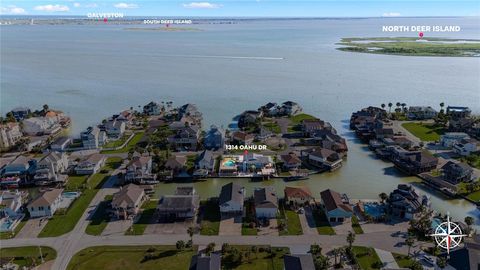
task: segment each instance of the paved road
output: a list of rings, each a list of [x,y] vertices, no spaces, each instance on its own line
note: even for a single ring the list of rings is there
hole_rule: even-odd
[[[383,267],[389,269],[398,269],[399,267],[392,254],[392,253],[387,251],[376,248],[375,249],[376,252],[383,264]]]

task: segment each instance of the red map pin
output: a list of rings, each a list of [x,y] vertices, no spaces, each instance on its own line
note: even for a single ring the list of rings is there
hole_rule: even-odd
[[[419,35],[420,38],[423,38],[424,34],[423,32],[420,32]]]
[[[108,20],[106,16],[103,20],[105,24],[106,23],[107,23]]]
[[[248,150],[245,150],[244,153],[246,156],[248,154]]]

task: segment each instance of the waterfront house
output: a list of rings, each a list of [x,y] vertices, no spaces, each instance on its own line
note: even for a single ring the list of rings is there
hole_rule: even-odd
[[[51,189],[41,193],[33,200],[28,204],[27,208],[32,218],[39,217],[51,216],[55,213],[59,206],[62,199],[62,195],[63,189]]]
[[[453,145],[458,143],[462,140],[464,139],[468,139],[469,137],[466,133],[460,132],[448,132],[442,135],[441,134],[440,141],[441,145],[445,147],[453,147]]]
[[[220,212],[223,214],[242,213],[244,204],[245,194],[245,188],[237,184],[233,183],[230,183],[223,186],[222,187],[219,199]]]
[[[394,157],[393,162],[397,168],[406,173],[410,175],[415,175],[421,173],[430,171],[436,168],[438,163],[438,159],[430,154],[426,152],[420,151],[408,151]]]
[[[457,119],[466,118],[470,117],[471,113],[471,111],[468,107],[458,106],[448,106],[447,109],[447,114],[450,118],[451,119],[455,120]]]
[[[9,191],[5,190],[6,191],[0,191],[0,219],[6,218],[6,217],[14,219],[22,214],[21,208],[23,204],[23,201],[25,197],[24,193],[17,190],[13,191]]]
[[[248,133],[241,131],[237,131],[232,134],[232,141],[234,144],[241,145],[249,145],[253,143],[254,137],[254,136]]]
[[[204,169],[210,172],[214,170],[215,162],[215,157],[213,152],[208,150],[204,150],[197,158],[195,164],[195,168],[198,169]]]
[[[282,104],[280,110],[280,111],[282,115],[291,116],[301,113],[303,109],[302,108],[298,103],[291,101],[287,101],[283,103]]]
[[[307,153],[308,162],[312,165],[318,167],[325,168],[329,170],[334,170],[342,166],[342,159],[339,155],[339,154],[334,151],[324,148],[313,148],[315,149],[311,149],[304,151],[306,152],[302,151],[302,153]]]
[[[224,145],[225,131],[221,129],[214,125],[212,125],[209,130],[206,134],[204,138],[204,145],[205,149],[212,150],[223,149]]]
[[[41,181],[50,182],[55,182],[60,180],[60,174],[64,174],[68,168],[68,159],[67,155],[63,152],[51,152],[46,155],[40,159],[40,160],[37,164],[36,172],[34,178],[35,182]]]
[[[224,156],[220,162],[219,167],[219,173],[218,171],[219,176],[236,176],[238,173],[238,168],[243,161],[243,156],[241,155],[227,155],[229,156]]]
[[[314,198],[309,188],[305,186],[298,186],[296,187],[285,187],[284,189],[285,203],[288,205],[293,205],[300,206],[314,202]]]
[[[152,173],[152,156],[135,156],[131,160],[126,167],[125,178],[125,182],[130,183],[134,183],[143,184],[156,181],[156,174]]]
[[[291,152],[285,155],[281,155],[280,158],[283,163],[282,167],[286,170],[295,170],[301,167],[302,163],[301,159],[295,154],[295,153]]]
[[[7,149],[16,145],[20,140],[23,136],[22,132],[20,130],[20,125],[17,123],[11,122],[9,122],[4,124],[0,124],[0,149]]]
[[[157,207],[157,212],[160,219],[167,220],[190,219],[195,218],[199,207],[199,196],[195,194],[190,194],[186,195],[166,195],[161,198]]]
[[[272,157],[270,156],[266,156],[261,154],[257,154],[250,152],[243,155],[243,161],[240,168],[241,168],[242,172],[247,173],[252,173],[264,175],[272,175],[276,172]]]
[[[215,253],[213,252],[208,255],[203,253],[197,255],[193,255],[189,270],[221,270],[221,254]]]
[[[304,137],[312,137],[312,136],[315,131],[324,129],[325,125],[325,122],[319,119],[306,119],[302,121],[301,126],[301,127],[303,134]]]
[[[21,178],[26,179],[28,178],[28,176],[33,174],[36,168],[36,161],[26,156],[21,155],[19,156],[18,156],[12,161],[3,168],[3,171],[2,176],[7,177],[13,176],[17,176]]]
[[[402,136],[397,136],[392,138],[393,142],[393,144],[397,145],[405,149],[411,149],[409,148],[413,147],[413,142],[407,138]]]
[[[408,110],[407,116],[409,120],[424,120],[431,119],[435,117],[436,117],[437,113],[432,107],[428,106],[410,106]]]
[[[162,108],[158,103],[151,101],[143,107],[143,113],[147,115],[158,115],[161,113],[162,109]]]
[[[200,130],[198,126],[185,126],[177,130],[176,129],[176,134],[168,138],[169,143],[178,151],[182,151],[187,150],[193,151],[197,149],[198,144],[200,136]]]
[[[64,152],[72,142],[72,138],[68,137],[60,137],[54,141],[50,146],[51,151]]]
[[[124,110],[117,115],[113,115],[113,117],[112,118],[117,120],[118,121],[126,122],[124,123],[127,125],[131,124],[134,118],[135,118],[133,110]]]
[[[279,105],[278,107],[277,103],[270,102],[258,108],[258,111],[260,111],[264,114],[263,115],[271,117],[276,116],[278,113]]]
[[[247,110],[240,114],[238,121],[238,126],[241,128],[247,127],[250,125],[255,124],[258,120],[262,118],[263,114],[261,111],[251,110]]]
[[[186,165],[187,159],[185,156],[175,155],[171,155],[167,160],[165,164],[165,168],[172,171],[175,174],[177,174],[185,170],[186,170]]]
[[[194,104],[189,103],[184,105],[179,108],[178,113],[179,119],[181,119],[187,116],[195,121],[194,124],[199,125],[200,127],[203,116],[201,112],[200,112],[195,104]]]
[[[117,193],[113,194],[113,198],[111,204],[112,209],[114,214],[117,219],[133,219],[139,212],[143,203],[147,198],[144,189],[134,184],[130,184],[123,187]]]
[[[399,184],[397,188],[391,192],[387,200],[388,204],[388,210],[391,215],[398,218],[405,219],[412,219],[416,213],[420,211],[421,208],[425,207],[429,207],[430,204],[428,198],[425,196],[421,197],[411,185],[405,184]]]
[[[332,223],[339,223],[350,222],[351,217],[353,216],[353,211],[352,207],[349,203],[348,199],[344,196],[340,195],[339,193],[329,189],[320,192],[321,204],[329,222]]]
[[[98,172],[102,167],[105,164],[106,158],[104,155],[98,154],[93,154],[86,159],[78,163],[75,169],[76,174],[81,175],[94,174]]]
[[[81,132],[81,135],[80,135],[84,149],[96,149],[106,143],[106,136],[107,138],[105,131],[102,131],[96,126],[92,127],[88,127],[85,131]]]
[[[394,130],[391,128],[379,128],[375,129],[375,138],[378,139],[393,138],[394,136]]]
[[[470,238],[464,238],[464,243],[463,247],[456,248],[450,251],[449,256],[448,264],[454,269],[459,270],[471,270],[480,269],[480,238],[479,233]]]
[[[269,219],[271,218],[275,218],[278,212],[278,200],[277,196],[273,187],[269,186],[262,188],[256,188],[254,191],[254,199],[255,213],[257,218],[265,218]]]
[[[124,121],[118,121],[115,119],[111,120],[108,120],[104,125],[107,136],[113,138],[119,138],[124,134],[126,127],[126,125]]]
[[[60,131],[61,127],[57,117],[31,117],[22,121],[22,126],[23,132],[30,136],[45,135],[54,134]]]
[[[448,130],[454,132],[466,132],[470,130],[475,123],[475,119],[471,118],[460,118],[458,119],[453,119],[449,120],[449,123]]]
[[[467,164],[460,162],[456,163],[451,161],[449,161],[441,167],[442,174],[444,179],[449,182],[453,184],[457,184],[461,182],[469,182],[473,180],[473,169]]]
[[[459,142],[454,144],[453,147],[453,151],[459,155],[464,156],[468,156],[474,152],[478,151],[477,150],[477,147],[478,141],[474,139],[470,138],[466,139],[459,140],[461,141]]]
[[[11,112],[13,116],[17,121],[21,121],[28,117],[31,113],[31,109],[27,107],[16,107],[18,108],[14,108]]]
[[[311,254],[299,254],[295,255],[291,254],[293,255],[284,255],[284,270],[314,270],[315,268],[313,258]]]
[[[347,152],[348,150],[345,139],[340,136],[336,134],[336,130],[332,128],[323,128],[325,129],[315,131],[313,134],[313,139],[314,139],[316,143],[314,143],[322,148],[323,148],[331,150],[341,154]]]

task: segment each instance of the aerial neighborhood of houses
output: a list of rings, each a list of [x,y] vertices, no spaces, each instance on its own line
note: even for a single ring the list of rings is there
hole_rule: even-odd
[[[194,103],[176,107],[171,102],[155,102],[151,101],[140,110],[127,109],[83,130],[77,137],[69,135],[70,118],[45,104],[41,110],[17,108],[8,113],[0,125],[0,145],[2,152],[0,160],[0,231],[2,238],[14,240],[17,235],[27,238],[56,237],[74,231],[79,242],[83,233],[98,236],[122,236],[175,234],[190,235],[189,247],[193,246],[192,235],[249,235],[276,236],[308,234],[347,235],[354,238],[354,234],[373,232],[380,226],[402,230],[410,225],[411,229],[426,235],[446,218],[432,208],[429,196],[419,194],[414,185],[400,184],[393,190],[380,194],[378,200],[351,198],[344,191],[327,188],[316,190],[306,183],[313,174],[333,174],[342,169],[348,154],[347,142],[329,122],[305,113],[300,105],[290,100],[279,104],[271,102],[257,108],[240,113],[228,127],[213,125],[204,129],[202,114]],[[480,186],[478,180],[480,124],[467,107],[442,106],[439,112],[428,106],[408,106],[398,103],[393,113],[391,104],[366,108],[353,113],[350,120],[350,127],[378,158],[391,163],[401,174],[417,176],[428,186],[436,189],[451,197],[462,198],[478,205]],[[354,258],[349,263],[326,257],[312,247],[311,252],[304,254],[286,253],[281,256],[283,269],[328,269],[319,267],[324,262],[340,267],[358,263]],[[224,263],[234,264],[234,247],[222,246],[222,253],[210,246],[191,257],[190,269],[222,269]],[[199,193],[195,184],[214,181],[215,196],[206,197]],[[473,234],[470,220],[459,221],[466,234]],[[87,222],[80,222],[85,211],[94,211],[87,218]],[[243,179],[250,179],[254,186],[244,186]],[[271,182],[283,182],[282,191]],[[183,249],[183,239],[176,248]],[[269,248],[272,258],[277,255]],[[479,251],[467,249],[466,253]],[[349,252],[354,252],[350,243]]]

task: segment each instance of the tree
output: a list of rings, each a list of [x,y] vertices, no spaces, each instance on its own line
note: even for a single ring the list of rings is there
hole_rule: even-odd
[[[337,265],[338,264],[337,260],[337,256],[340,255],[340,248],[335,248],[332,250],[334,257],[334,265]]]
[[[443,108],[445,104],[443,103],[445,102],[442,102],[439,104],[441,109],[440,108],[440,112],[444,113],[442,112],[444,112]]]
[[[214,251],[215,249],[215,244],[216,243],[212,242],[208,244],[206,248],[206,254],[208,255]]]
[[[44,104],[43,107],[44,112],[46,113],[49,109],[49,108],[48,104]]]
[[[388,104],[389,110],[389,114],[391,111],[391,109],[393,105],[390,101]]]
[[[384,110],[386,106],[383,102],[381,105],[382,110],[383,108]]]
[[[414,261],[410,267],[410,269],[415,270],[423,270],[423,266],[422,265],[419,261]]]
[[[222,254],[225,254],[230,251],[230,245],[227,243],[223,243],[222,246],[221,250]]]
[[[185,242],[182,240],[180,240],[176,242],[176,248],[179,250],[183,250],[185,247]]]
[[[194,227],[189,227],[187,230],[187,232],[189,236],[191,241],[193,241],[193,236],[195,231]]]
[[[320,255],[314,258],[314,262],[315,270],[324,270],[328,269],[330,265],[329,261],[327,257],[322,255]]]
[[[349,232],[346,239],[349,245],[349,249],[351,249],[352,246],[355,241],[355,233],[354,233],[351,231],[349,231]]]
[[[415,239],[413,237],[409,236],[405,241],[405,243],[408,247],[408,251],[407,255],[410,256],[410,252],[411,248],[414,244],[415,243]]]
[[[257,258],[257,254],[258,250],[257,246],[253,245],[252,247],[251,245],[251,251],[254,255],[255,253],[255,258]]]
[[[318,244],[313,244],[312,246],[311,244],[310,253],[314,256],[321,254],[322,249],[321,248]]]
[[[379,194],[379,196],[383,204],[386,200],[387,200],[388,196],[386,193],[383,192]]]
[[[438,257],[436,261],[437,266],[441,269],[444,269],[447,265],[447,260],[443,257]]]

